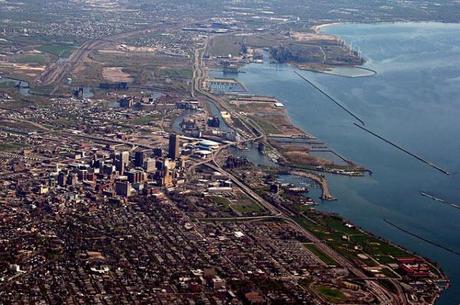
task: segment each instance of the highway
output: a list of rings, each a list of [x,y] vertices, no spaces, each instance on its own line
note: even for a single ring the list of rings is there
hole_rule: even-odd
[[[265,138],[265,134],[261,131],[260,127],[256,126],[245,117],[243,117],[238,113],[227,107],[226,103],[223,99],[208,92],[202,88],[202,84],[203,84],[206,78],[206,74],[204,65],[203,60],[204,53],[208,43],[208,39],[206,39],[204,47],[195,50],[195,55],[193,67],[193,75],[191,91],[191,96],[196,97],[197,93],[207,98],[216,105],[217,109],[222,109],[228,112],[232,117],[237,118],[246,129],[251,133],[252,141],[257,140],[261,138]],[[239,130],[243,135],[244,131]],[[236,129],[235,127],[232,128]]]
[[[271,217],[275,216],[278,218],[290,223],[300,231],[307,238],[314,243],[317,248],[336,261],[340,265],[346,268],[358,278],[363,280],[368,288],[373,291],[376,296],[380,301],[380,304],[406,304],[404,296],[396,296],[391,293],[374,281],[368,279],[369,277],[363,273],[364,272],[332,249],[324,242],[298,224],[295,220],[287,216],[279,209],[268,202],[234,176],[223,169],[213,162],[205,162],[202,164],[227,176],[231,181],[250,197],[272,213]],[[266,219],[271,216],[265,216]]]
[[[55,85],[55,86],[51,93],[52,96],[59,88],[60,84],[64,79],[67,76],[78,67],[84,63],[90,54],[92,52],[115,43],[121,39],[140,34],[146,33],[151,29],[143,29],[117,34],[109,37],[90,40],[85,42],[66,59],[61,59],[51,65],[47,66],[45,70],[38,77],[36,81],[45,86],[51,85]]]
[[[86,59],[90,52],[104,45],[108,41],[98,40],[91,40],[84,43],[76,50],[72,53],[68,59],[58,61],[55,63],[47,67],[44,72],[40,75],[38,81],[43,85],[49,85],[54,83],[59,82],[77,65],[81,63]]]

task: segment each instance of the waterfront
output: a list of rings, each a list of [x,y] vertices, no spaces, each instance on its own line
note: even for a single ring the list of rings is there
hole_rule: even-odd
[[[334,25],[322,29],[329,33],[339,35],[361,52],[367,59],[366,67],[377,71],[376,76],[350,78],[304,71],[300,73],[362,119],[368,127],[386,138],[435,163],[449,171],[452,175],[445,175],[358,128],[354,125],[357,121],[316,89],[296,75],[294,68],[285,65],[255,64],[244,67],[238,79],[253,93],[275,96],[284,103],[294,123],[318,137],[339,153],[373,170],[373,177],[353,178],[341,176],[329,176],[332,193],[340,200],[320,204],[319,209],[336,212],[366,229],[430,258],[439,263],[452,281],[452,286],[440,299],[439,304],[458,304],[460,300],[460,269],[457,265],[460,257],[416,238],[386,223],[386,219],[428,240],[436,241],[446,247],[460,251],[460,211],[456,209],[421,195],[421,191],[429,192],[450,202],[460,202],[460,183],[458,176],[460,161],[457,157],[460,152],[460,99],[460,25],[428,23],[396,24],[362,25],[356,24]]]

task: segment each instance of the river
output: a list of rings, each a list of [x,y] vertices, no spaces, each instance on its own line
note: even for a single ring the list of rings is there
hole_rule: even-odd
[[[368,77],[346,77],[304,71],[300,73],[364,121],[367,128],[413,152],[449,171],[452,175],[446,175],[355,126],[356,120],[296,74],[296,69],[288,65],[262,64],[249,64],[237,78],[253,93],[274,96],[284,103],[290,116],[295,124],[318,137],[339,153],[352,160],[371,169],[373,173],[372,177],[355,178],[336,176],[329,176],[332,192],[339,200],[335,202],[322,202],[318,209],[336,212],[371,232],[386,238],[439,263],[452,281],[451,288],[444,293],[438,303],[442,305],[460,304],[460,257],[398,230],[384,222],[385,218],[411,232],[460,252],[460,210],[421,195],[421,191],[429,193],[452,203],[460,203],[460,48],[460,25],[435,23],[406,23],[384,24],[341,24],[324,27],[322,31],[340,36],[356,50],[360,51],[367,60],[364,67],[377,71],[376,75]]]

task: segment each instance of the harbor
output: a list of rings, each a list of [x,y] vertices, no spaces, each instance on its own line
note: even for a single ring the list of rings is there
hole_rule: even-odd
[[[316,206],[318,210],[339,214],[367,230],[438,262],[452,280],[452,288],[447,290],[439,300],[440,305],[457,304],[460,300],[455,292],[459,290],[460,272],[457,267],[458,256],[414,237],[384,223],[385,218],[422,237],[439,243],[458,252],[460,248],[460,240],[452,233],[460,230],[458,215],[452,207],[445,204],[433,204],[433,200],[420,194],[420,190],[455,203],[459,202],[457,173],[460,169],[460,164],[452,152],[459,151],[459,142],[455,140],[460,126],[458,101],[454,98],[458,93],[458,87],[449,82],[458,72],[458,50],[449,47],[439,48],[444,38],[451,42],[454,33],[459,33],[460,28],[442,24],[382,24],[378,25],[344,24],[325,28],[329,33],[341,36],[359,46],[369,60],[366,66],[378,72],[374,77],[349,78],[306,71],[298,71],[358,116],[367,125],[362,125],[353,117],[319,91],[297,75],[295,67],[287,65],[251,64],[242,68],[245,72],[236,77],[247,86],[250,93],[275,97],[282,101],[292,121],[302,129],[310,132],[336,152],[370,169],[372,174],[361,177],[352,177],[326,174],[329,186],[338,201]],[[394,147],[350,123],[352,117],[361,126],[370,125],[379,134],[413,152],[445,171],[441,171]],[[423,52],[420,58],[414,58],[414,52],[428,48],[437,52]],[[428,46],[412,39],[413,34],[430,42]],[[377,32],[390,34],[391,38],[372,34]],[[450,58],[454,64],[437,59]],[[437,95],[435,100],[427,91]],[[428,65],[420,65],[422,58]]]

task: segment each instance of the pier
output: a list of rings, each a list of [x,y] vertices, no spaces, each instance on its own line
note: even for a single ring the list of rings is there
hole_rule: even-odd
[[[361,125],[365,126],[365,122],[354,113],[348,109],[342,104],[338,101],[332,97],[323,90],[316,85],[307,78],[301,74],[297,71],[294,71],[298,76],[304,80],[321,93],[347,113],[359,122]]]
[[[324,200],[329,201],[333,201],[337,199],[332,196],[332,195],[329,189],[329,186],[327,181],[326,178],[320,176],[315,174],[302,171],[290,171],[289,174],[291,175],[303,177],[308,178],[314,181],[319,185],[320,185],[322,192],[321,199]]]
[[[385,142],[398,149],[407,154],[424,163],[428,165],[446,175],[450,175],[450,172],[438,166],[432,162],[427,160],[420,156],[416,154],[411,152],[397,144],[383,137],[361,125],[354,123],[354,125],[372,135]]]

